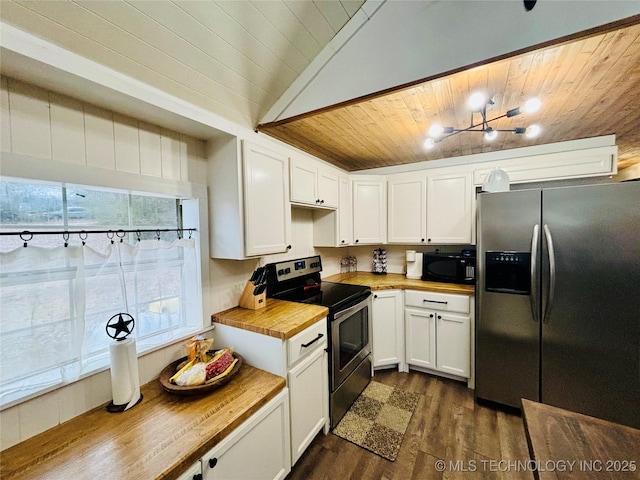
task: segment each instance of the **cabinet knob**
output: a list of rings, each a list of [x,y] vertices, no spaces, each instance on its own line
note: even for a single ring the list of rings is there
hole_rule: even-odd
[[[315,201],[317,204],[321,202],[320,199],[316,199],[316,201]]]
[[[218,459],[215,457],[211,458],[210,458],[208,462],[210,468],[214,468],[217,465]]]
[[[425,238],[423,238],[422,237],[421,242],[425,242]]]
[[[323,204],[324,204],[324,200],[320,200],[320,203]]]
[[[378,298],[377,295],[377,294],[372,297],[377,298]]]
[[[193,475],[192,479],[195,480],[203,480],[203,475],[200,473]]]
[[[431,242],[431,239],[430,238],[426,239],[429,241],[427,242]]]
[[[357,239],[356,238],[355,243],[358,243],[360,241]]]
[[[439,315],[438,314],[437,319],[441,319],[443,318]]]
[[[293,247],[291,245],[287,245],[286,249],[287,247],[287,250],[289,250]]]
[[[429,317],[432,318],[435,316],[432,314],[430,314]]]
[[[344,244],[345,242],[345,240],[341,240],[341,243]]]

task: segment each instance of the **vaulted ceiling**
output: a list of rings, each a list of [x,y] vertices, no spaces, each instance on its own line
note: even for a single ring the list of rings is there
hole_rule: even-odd
[[[622,28],[596,32],[515,56],[451,74],[412,83],[313,112],[260,126],[263,132],[350,171],[610,134],[615,134],[619,150],[619,168],[640,162],[640,16]],[[0,0],[0,18],[3,22],[211,112],[251,130],[306,71],[353,16],[368,16],[365,0],[240,0],[236,1],[132,0]],[[435,122],[459,128],[468,127],[470,114],[465,105],[469,93],[482,89],[496,101],[488,117],[498,116],[534,95],[542,99],[542,107],[536,114],[501,120],[498,129],[539,123],[543,133],[533,141],[521,135],[502,134],[491,144],[479,134],[462,133],[437,144],[433,150],[426,151],[423,146],[429,126]],[[19,71],[0,64],[3,75],[19,75]]]

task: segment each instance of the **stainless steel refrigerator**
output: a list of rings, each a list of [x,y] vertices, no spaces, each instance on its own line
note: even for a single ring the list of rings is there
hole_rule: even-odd
[[[525,398],[635,427],[640,429],[640,182],[620,183],[478,194],[478,205],[476,355],[476,397],[520,408],[520,399]]]

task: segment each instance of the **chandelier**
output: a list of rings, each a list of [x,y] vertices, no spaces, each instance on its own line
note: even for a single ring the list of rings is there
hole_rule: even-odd
[[[537,125],[531,125],[528,127],[517,127],[510,129],[496,129],[489,125],[492,122],[506,117],[509,118],[519,115],[523,113],[519,107],[508,110],[506,113],[487,120],[487,112],[494,104],[493,99],[485,97],[483,93],[475,93],[468,99],[468,105],[471,110],[471,119],[470,126],[464,129],[458,129],[451,127],[443,127],[438,124],[432,125],[429,129],[429,137],[424,144],[426,148],[433,148],[435,144],[459,133],[466,132],[479,132],[484,133],[485,139],[489,141],[493,140],[498,137],[498,132],[509,132],[515,134],[524,134],[530,138],[536,137],[540,132],[540,127]],[[538,98],[531,98],[525,104],[523,108],[524,112],[529,113],[533,113],[540,108],[541,102]],[[481,117],[476,123],[476,113]]]

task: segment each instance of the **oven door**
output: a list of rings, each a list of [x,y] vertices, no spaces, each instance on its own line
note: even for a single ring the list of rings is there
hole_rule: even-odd
[[[370,354],[369,333],[369,313],[371,305],[371,299],[369,297],[353,306],[335,313],[331,326],[331,334],[332,338],[331,345],[332,354],[331,359],[331,390],[335,391],[345,380],[361,363]]]

